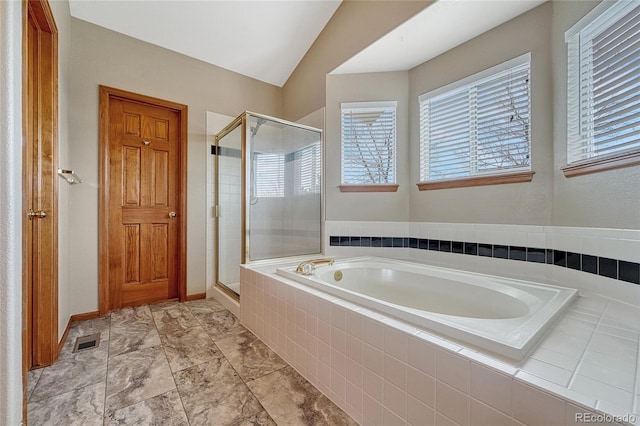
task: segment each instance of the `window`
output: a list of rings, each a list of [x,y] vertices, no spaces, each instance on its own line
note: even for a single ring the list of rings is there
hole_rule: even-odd
[[[255,172],[257,177],[256,181],[256,197],[284,197],[284,173],[285,157],[281,154],[274,154],[254,153],[255,163]]]
[[[617,2],[603,2],[588,14],[565,34],[565,39],[568,44],[568,73],[567,164],[601,162],[633,151],[638,153],[640,146],[640,4],[636,2],[619,1]],[[584,173],[595,171],[585,169]],[[640,155],[636,155],[636,163]],[[613,167],[600,167],[604,169]]]
[[[423,95],[419,96],[420,120],[420,180],[428,182],[467,178],[530,170],[530,53]],[[433,189],[429,187],[419,185],[420,189]],[[532,172],[525,174],[530,181]],[[478,184],[499,183],[486,181]]]
[[[293,157],[295,168],[295,175],[296,183],[295,187],[298,194],[315,193],[320,193],[321,183],[321,147],[320,143],[316,143],[293,153]]]
[[[391,101],[389,102],[369,102],[347,103],[341,104],[342,120],[342,183],[348,185],[396,184],[396,112],[397,102]]]

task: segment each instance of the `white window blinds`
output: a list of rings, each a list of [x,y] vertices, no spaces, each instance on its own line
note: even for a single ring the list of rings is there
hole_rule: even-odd
[[[396,115],[397,101],[371,102],[345,103],[341,104],[342,118],[342,184],[380,184],[395,183],[396,179]]]
[[[294,153],[294,162],[296,183],[295,187],[298,194],[311,193],[320,193],[321,183],[321,146],[319,142],[299,150]]]
[[[256,184],[256,197],[284,197],[284,188],[285,158],[283,154],[274,154],[254,153],[255,158]]]
[[[419,96],[420,116],[420,179],[425,182],[523,170],[530,170],[530,55],[526,54],[498,66],[423,95]]]
[[[567,32],[565,38],[568,44],[568,164],[600,156],[614,155],[624,151],[640,148],[640,3],[631,1],[619,1],[615,3],[603,2]]]

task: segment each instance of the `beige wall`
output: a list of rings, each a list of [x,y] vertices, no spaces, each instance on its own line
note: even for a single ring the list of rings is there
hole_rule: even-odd
[[[206,110],[237,117],[243,110],[251,110],[280,117],[282,101],[281,89],[140,41],[73,18],[71,22],[71,41],[69,114],[71,118],[70,141],[70,167],[74,168],[85,182],[72,188],[69,201],[71,271],[70,276],[70,291],[74,298],[73,313],[96,311],[98,301],[98,85],[105,85],[189,105],[188,148],[187,294],[205,293],[206,213],[206,162],[209,151],[206,139]]]
[[[364,1],[344,0],[283,87],[283,118],[294,121],[323,107],[325,102],[325,78],[328,73],[381,37],[432,3],[431,1],[398,1]]]
[[[318,129],[324,129],[325,125],[325,108],[323,107],[297,120],[297,123],[317,128]]]
[[[409,171],[407,166],[409,157],[408,128],[408,95],[409,81],[407,71],[397,72],[336,75],[327,75],[325,146],[325,184],[326,220],[395,221],[409,221]],[[400,186],[397,192],[365,193],[342,193],[338,187],[341,183],[341,115],[340,104],[344,102],[389,101],[397,100],[397,161],[396,170],[397,182]]]
[[[552,4],[547,3],[413,69],[409,72],[410,80],[410,124],[411,145],[410,149],[411,189],[411,221],[524,224],[550,225],[553,195],[553,146],[551,97],[554,83],[551,72],[550,43]],[[419,111],[417,99],[419,95],[486,69],[531,51],[531,121],[532,169],[535,173],[532,182],[514,184],[425,191],[419,191],[415,185],[419,180]]]
[[[548,2],[409,71],[407,94],[403,93],[403,81],[396,73],[326,76],[326,180],[327,220],[381,220],[402,221],[408,216],[411,221],[522,224],[625,228],[640,229],[640,168],[634,167],[566,179],[560,169],[566,164],[566,45],[563,33],[596,5],[597,1],[570,2],[555,1]],[[531,133],[533,182],[526,183],[425,191],[419,191],[415,185],[419,178],[419,111],[417,99],[419,95],[481,71],[531,51]],[[399,175],[400,190],[398,194],[341,194],[336,186],[340,183],[340,129],[339,102],[396,99],[408,109],[408,138],[398,138],[398,171],[409,170],[408,181]],[[295,78],[310,78],[318,71],[301,73],[313,60],[341,57],[344,51],[330,56],[331,36],[323,33],[285,88],[285,111],[302,101],[293,99],[288,92]],[[344,10],[340,8],[330,24],[337,25],[355,6],[349,3]]]
[[[51,7],[58,30],[58,132],[58,160],[56,167],[66,169],[71,168],[69,125],[69,61],[71,46],[71,19],[69,9],[69,3],[65,1],[50,2]],[[76,188],[69,184],[63,179],[59,177],[58,182],[58,331],[58,339],[62,338],[70,317],[73,313],[73,305],[70,275],[72,268],[70,253],[70,214],[69,203],[71,192]]]
[[[554,83],[554,94],[550,100],[554,113],[554,197],[552,221],[554,225],[623,228],[636,229],[640,228],[640,166],[626,168],[569,178],[565,178],[560,168],[566,165],[566,137],[567,133],[566,108],[566,89],[567,61],[566,46],[563,33],[599,3],[595,1],[568,2],[556,1],[553,4],[553,43],[552,58]]]

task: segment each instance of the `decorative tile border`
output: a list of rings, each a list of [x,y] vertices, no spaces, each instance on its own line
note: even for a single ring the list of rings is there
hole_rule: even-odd
[[[217,155],[231,157],[236,158],[240,158],[242,157],[242,153],[240,149],[231,148],[225,147],[218,147],[215,145],[211,145],[211,155]]]
[[[640,263],[585,254],[546,248],[492,244],[407,237],[350,236],[333,236],[329,237],[329,246],[368,247],[401,248],[408,248],[505,259],[519,261],[550,264],[623,281],[635,284],[640,284]]]

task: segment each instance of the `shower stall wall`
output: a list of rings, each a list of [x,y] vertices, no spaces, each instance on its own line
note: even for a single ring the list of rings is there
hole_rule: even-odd
[[[321,247],[322,130],[251,112],[244,112],[215,136],[216,178],[216,284],[233,297],[239,297],[240,264],[260,260],[292,256],[320,254]]]

